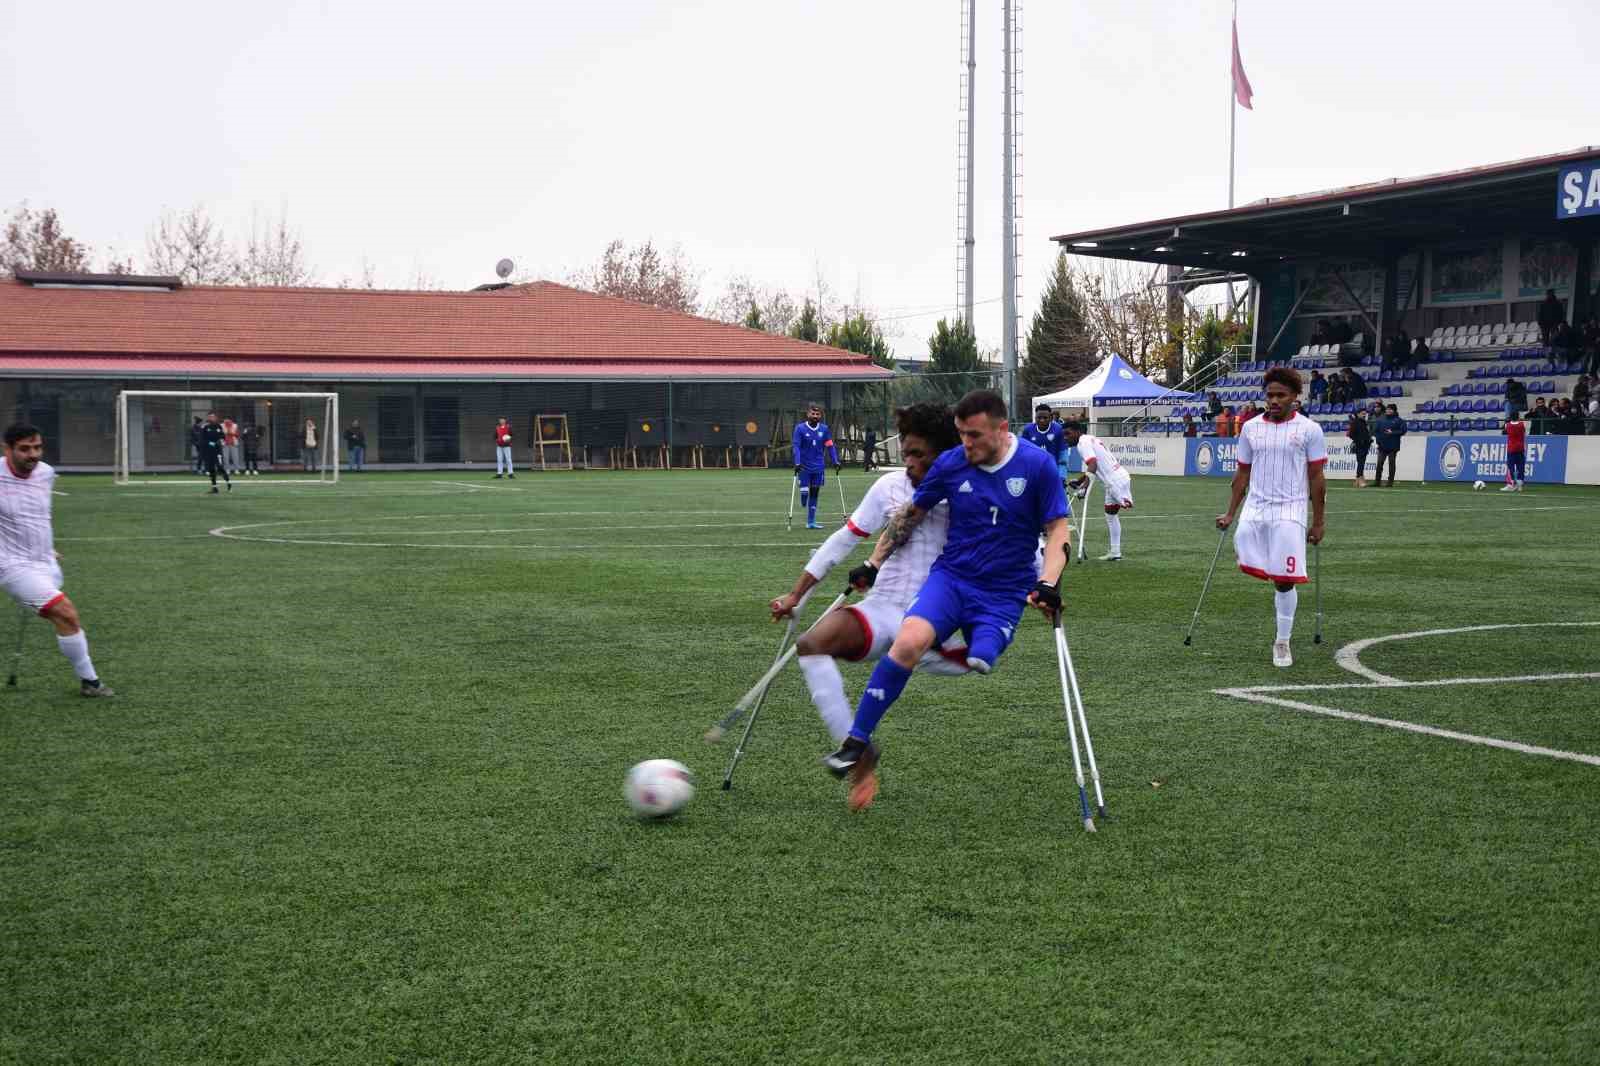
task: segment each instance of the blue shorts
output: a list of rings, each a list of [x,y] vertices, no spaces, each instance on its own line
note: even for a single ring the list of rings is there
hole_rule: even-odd
[[[796,478],[797,482],[802,488],[809,487],[821,487],[825,481],[825,467],[814,470],[803,470]]]
[[[969,646],[968,659],[980,659],[992,668],[1000,655],[1013,640],[1016,628],[1027,605],[1027,591],[997,591],[977,589],[936,566],[906,611],[906,615],[920,617],[934,628],[936,647],[957,631],[963,632]]]

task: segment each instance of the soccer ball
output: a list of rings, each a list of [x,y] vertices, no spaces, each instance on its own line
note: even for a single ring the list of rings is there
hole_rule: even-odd
[[[1476,480],[1473,484],[1474,491],[1481,491],[1485,489],[1485,482],[1482,480]]]
[[[624,796],[635,813],[644,818],[664,818],[678,813],[694,796],[693,774],[686,766],[672,759],[652,759],[635,764],[627,773],[624,786]]]

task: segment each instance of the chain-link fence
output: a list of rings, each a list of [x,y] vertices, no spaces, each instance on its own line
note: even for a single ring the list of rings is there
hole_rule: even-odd
[[[334,382],[310,380],[126,379],[0,379],[0,409],[7,421],[31,423],[43,432],[46,460],[66,470],[111,470],[116,458],[116,400],[124,390],[184,390],[194,397],[144,404],[128,433],[141,439],[146,471],[183,470],[194,462],[189,429],[211,410],[251,430],[264,470],[301,468],[306,412],[297,400],[227,399],[222,392],[337,392],[342,425],[331,428],[342,460],[347,460],[349,440],[364,440],[365,464],[375,469],[435,468],[494,463],[497,419],[509,420],[518,469],[787,467],[793,426],[811,402],[821,404],[844,461],[861,463],[869,432],[878,444],[877,461],[895,461],[893,410],[920,401],[953,402],[972,388],[992,388],[1006,395],[1006,375],[998,370],[956,374],[901,373],[892,380],[867,382],[811,381],[656,382],[621,380],[558,382]]]

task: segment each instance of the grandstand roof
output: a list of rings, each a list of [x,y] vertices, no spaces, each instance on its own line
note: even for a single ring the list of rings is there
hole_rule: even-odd
[[[83,377],[199,375],[309,379],[778,380],[878,380],[893,376],[866,356],[546,282],[471,293],[252,287],[105,288],[97,279],[78,283],[24,273],[21,280],[0,280],[0,374]]]
[[[1051,238],[1070,254],[1197,267],[1217,267],[1249,272],[1266,263],[1330,256],[1358,256],[1375,260],[1415,250],[1419,245],[1504,233],[1572,235],[1576,228],[1599,220],[1558,220],[1555,216],[1556,179],[1563,166],[1586,159],[1600,160],[1600,145],[1573,151],[1410,178],[1396,178],[1285,197],[1268,198],[1235,208],[1060,235]]]

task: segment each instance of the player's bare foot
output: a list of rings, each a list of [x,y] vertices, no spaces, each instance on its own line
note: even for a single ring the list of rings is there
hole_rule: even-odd
[[[82,680],[80,684],[80,695],[87,698],[104,698],[116,696],[114,692],[110,687],[99,681]]]
[[[1290,648],[1290,642],[1285,640],[1274,641],[1273,648],[1273,666],[1281,668],[1286,668],[1293,665],[1293,661]]]

